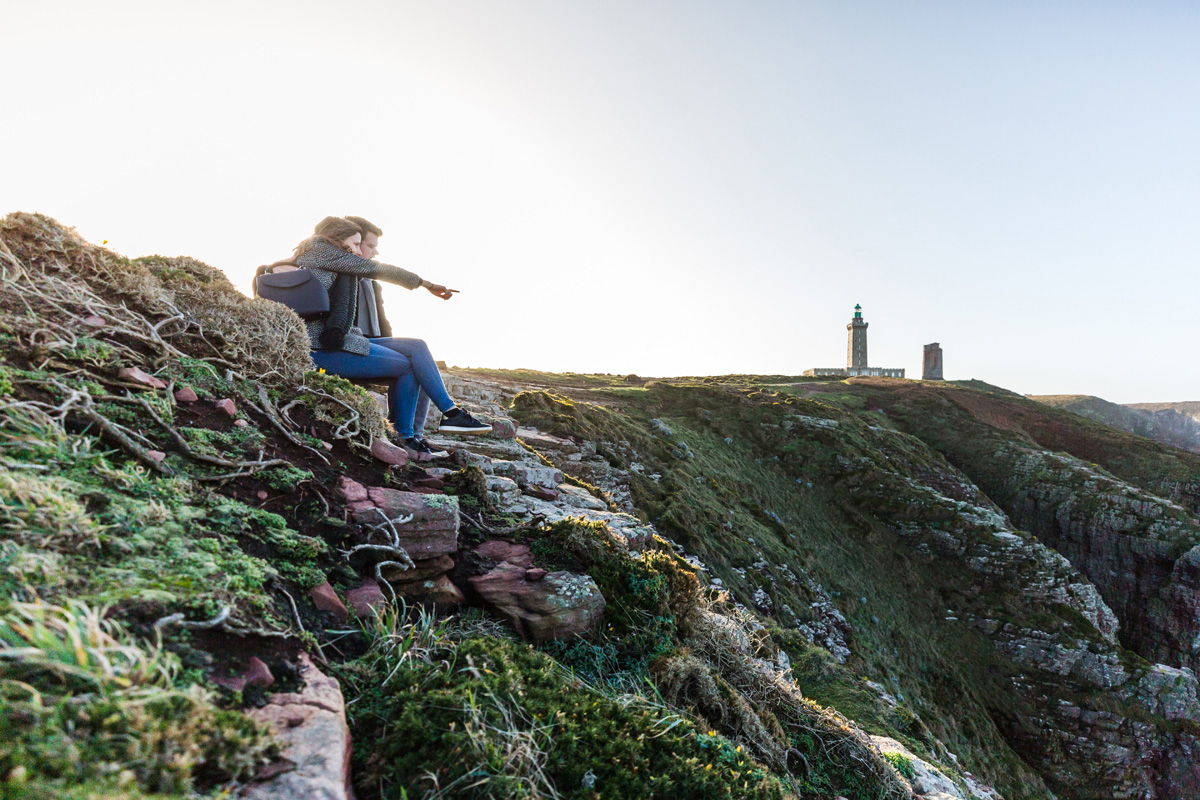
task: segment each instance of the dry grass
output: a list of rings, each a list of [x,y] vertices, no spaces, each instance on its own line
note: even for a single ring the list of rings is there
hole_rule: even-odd
[[[78,489],[62,478],[34,473],[9,472],[0,474],[0,528],[14,541],[43,550],[72,552],[85,545],[99,546],[99,534],[101,530],[77,497]]]
[[[188,258],[130,260],[88,242],[48,217],[15,212],[0,220],[0,323],[33,346],[52,354],[56,349],[76,348],[81,335],[100,337],[120,353],[123,361],[157,368],[166,360],[184,355],[206,360],[251,378],[274,384],[295,384],[310,368],[308,339],[300,319],[283,306],[263,300],[252,300],[240,294],[220,271]],[[106,325],[98,330],[81,323],[88,315],[102,318]]]
[[[837,769],[872,778],[880,788],[880,799],[899,800],[910,797],[910,790],[865,733],[840,714],[806,699],[789,675],[777,669],[765,631],[749,612],[732,604],[727,594],[714,592],[697,597],[698,607],[683,630],[687,651],[654,664],[655,679],[665,698],[674,704],[691,708],[714,728],[747,745],[764,760],[788,774],[806,777],[814,767],[791,743],[794,738],[811,739],[822,762]]]

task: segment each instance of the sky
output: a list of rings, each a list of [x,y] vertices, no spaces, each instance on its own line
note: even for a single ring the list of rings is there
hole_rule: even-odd
[[[1200,371],[1191,363],[1200,337],[1200,146],[1200,4],[1177,2],[954,1],[349,0],[345,2],[0,0],[5,30],[0,211],[40,211],[125,255],[189,255],[218,267],[246,292],[255,266],[285,257],[325,214],[362,215],[384,228],[379,258],[461,291],[451,302],[389,286],[383,295],[397,335],[422,338],[448,364],[661,376],[747,373],[796,375],[808,367],[844,365],[847,323],[857,302],[869,324],[869,363],[920,375],[923,344],[941,342],[947,379],[975,378],[1029,394],[1095,394],[1117,402],[1200,400]]]

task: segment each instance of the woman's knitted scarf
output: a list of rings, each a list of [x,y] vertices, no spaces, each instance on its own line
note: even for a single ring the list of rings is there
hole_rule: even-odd
[[[340,272],[329,292],[330,298],[330,312],[324,323],[324,328],[318,338],[323,350],[341,350],[345,336],[356,320],[360,277],[355,275]]]

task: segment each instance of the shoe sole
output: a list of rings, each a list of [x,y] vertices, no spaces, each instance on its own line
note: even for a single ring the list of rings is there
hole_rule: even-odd
[[[440,426],[438,432],[449,433],[479,434],[491,432],[494,429],[490,426],[480,427],[464,427]]]

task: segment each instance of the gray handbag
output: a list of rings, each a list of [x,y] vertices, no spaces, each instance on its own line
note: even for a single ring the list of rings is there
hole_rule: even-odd
[[[330,298],[327,290],[309,269],[297,269],[279,273],[259,273],[255,279],[255,292],[257,296],[278,302],[289,307],[304,319],[314,319],[328,314],[330,307]]]

